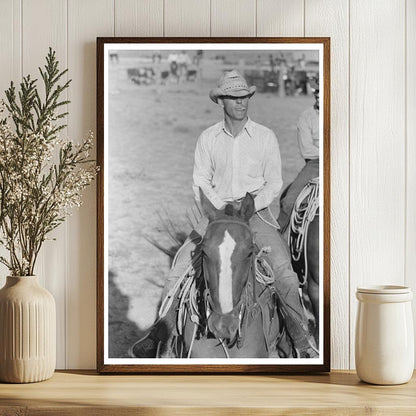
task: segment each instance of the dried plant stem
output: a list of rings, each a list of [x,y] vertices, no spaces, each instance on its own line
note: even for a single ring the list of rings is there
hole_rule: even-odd
[[[12,82],[6,93],[7,101],[0,106],[0,243],[9,251],[9,259],[0,256],[0,262],[8,267],[12,275],[33,275],[36,262],[41,248],[49,233],[61,224],[70,213],[71,207],[80,206],[82,192],[95,177],[97,169],[89,155],[93,142],[92,133],[79,144],[61,140],[58,133],[67,126],[59,121],[68,114],[59,110],[70,101],[60,99],[61,94],[68,88],[70,81],[59,84],[68,70],[60,71],[54,52],[50,48],[44,68],[39,70],[44,86],[45,93],[43,98],[39,95],[36,79],[31,79],[30,75],[23,78],[18,92]],[[55,163],[51,160],[60,159]]]

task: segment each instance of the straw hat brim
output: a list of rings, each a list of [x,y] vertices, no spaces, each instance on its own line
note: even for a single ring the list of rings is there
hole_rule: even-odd
[[[219,87],[215,88],[209,92],[209,96],[214,103],[218,103],[218,98],[222,96],[243,97],[249,95],[250,97],[254,94],[256,90],[256,86],[252,86],[247,89],[249,90],[245,89],[230,91],[225,92],[222,88]]]

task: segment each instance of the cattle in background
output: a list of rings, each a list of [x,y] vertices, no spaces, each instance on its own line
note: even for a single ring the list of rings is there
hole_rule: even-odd
[[[127,71],[127,75],[129,79],[133,82],[138,85],[150,85],[155,83],[155,71],[150,67],[146,67],[144,68],[128,68]]]

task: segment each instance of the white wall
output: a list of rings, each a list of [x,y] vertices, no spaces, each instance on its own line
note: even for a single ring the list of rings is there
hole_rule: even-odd
[[[331,36],[331,170],[332,193],[331,244],[331,324],[332,368],[354,368],[354,330],[356,311],[355,289],[359,285],[386,282],[409,285],[416,289],[416,75],[416,0],[96,0],[0,0],[0,91],[4,91],[11,79],[18,81],[23,74],[36,72],[50,45],[56,50],[62,66],[69,68],[69,77],[73,79],[68,95],[71,101],[67,135],[78,140],[89,130],[95,130],[95,37],[103,36]],[[83,206],[55,233],[58,241],[45,243],[37,272],[43,283],[56,296],[58,316],[58,368],[95,368],[95,308],[96,210],[94,185],[86,193]],[[6,274],[3,270],[1,282]]]

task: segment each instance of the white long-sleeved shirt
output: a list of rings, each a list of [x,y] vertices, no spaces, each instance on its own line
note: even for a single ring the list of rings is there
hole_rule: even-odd
[[[235,138],[226,130],[224,120],[205,130],[200,136],[196,145],[193,179],[193,186],[195,197],[199,202],[199,187],[218,210],[227,202],[238,200],[242,198],[249,192],[255,195],[255,211],[268,207],[278,195],[282,186],[281,163],[280,152],[276,135],[269,129],[249,119],[242,130]]]
[[[313,107],[310,107],[302,113],[299,119],[297,128],[298,136],[298,142],[301,154],[304,159],[315,159],[319,158],[319,111]]]

